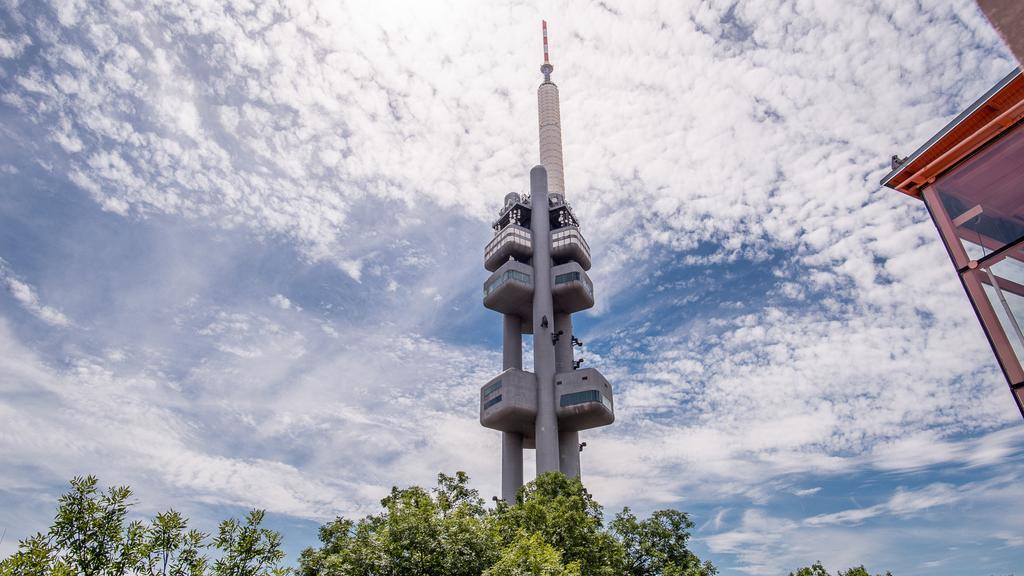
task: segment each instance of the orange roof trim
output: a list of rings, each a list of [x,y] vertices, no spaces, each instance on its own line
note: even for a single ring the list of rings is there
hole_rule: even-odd
[[[1024,76],[1019,68],[1006,77],[899,165],[882,180],[881,184],[920,199],[922,186],[931,182],[939,175],[1024,118]]]

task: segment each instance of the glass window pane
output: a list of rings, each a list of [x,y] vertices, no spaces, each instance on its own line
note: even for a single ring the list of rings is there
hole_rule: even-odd
[[[499,380],[487,386],[483,389],[482,394],[484,397],[488,396],[501,388],[502,384],[501,380]]]
[[[1024,236],[1024,135],[1024,125],[1018,125],[982,150],[937,180],[933,185],[956,229],[956,233],[971,259],[976,260]]]
[[[1024,365],[1024,307],[1024,262],[1015,257],[1005,257],[992,265],[967,272],[975,275],[980,280],[986,296],[995,312],[1002,330],[1009,341],[1019,364]],[[1020,250],[1012,250],[1011,254],[1017,255]]]
[[[560,406],[564,407],[589,402],[601,402],[603,399],[599,391],[595,390],[587,390],[563,395],[560,398]]]

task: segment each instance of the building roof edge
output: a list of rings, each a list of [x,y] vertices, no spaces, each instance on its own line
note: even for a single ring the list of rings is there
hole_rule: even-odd
[[[906,169],[913,162],[969,117],[976,111],[983,106],[1013,80],[1022,74],[1021,68],[1015,68],[977,100],[952,120],[929,140],[901,162],[899,166],[894,169],[881,179],[880,185],[892,188],[896,188],[889,184],[893,178]]]

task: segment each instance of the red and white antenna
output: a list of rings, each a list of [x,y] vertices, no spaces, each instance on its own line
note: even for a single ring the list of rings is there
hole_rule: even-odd
[[[549,56],[548,37],[547,24],[546,20],[542,20],[543,46],[544,59],[544,63],[549,63]]]
[[[541,70],[545,78],[545,82],[550,82],[550,76],[554,66],[550,63],[549,56],[548,37],[547,24],[546,20],[542,20],[543,45],[544,53],[544,62],[541,68]]]

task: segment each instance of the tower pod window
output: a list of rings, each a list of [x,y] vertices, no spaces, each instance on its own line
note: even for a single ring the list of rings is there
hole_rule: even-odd
[[[501,388],[502,385],[501,380],[499,380],[485,387],[482,391],[482,394],[485,398]]]
[[[580,280],[580,273],[575,271],[557,275],[555,278],[555,284],[561,284]]]
[[[589,295],[593,296],[593,287],[589,278],[584,274],[578,271],[571,271],[555,275],[554,284],[555,286],[574,282],[579,282]]]
[[[518,270],[507,270],[506,272],[489,284],[485,286],[484,292],[485,296],[490,294],[509,281],[517,281],[523,284],[532,286],[532,283],[530,275]]]
[[[610,409],[612,408],[611,401],[597,390],[586,390],[560,396],[560,407],[564,407],[591,402],[600,402]]]
[[[502,400],[502,395],[498,395],[484,403],[484,409],[486,409],[496,404]]]

